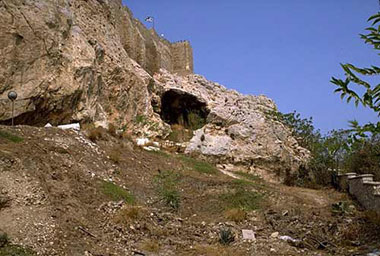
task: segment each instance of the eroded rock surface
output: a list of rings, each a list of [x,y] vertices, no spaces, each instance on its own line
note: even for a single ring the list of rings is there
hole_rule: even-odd
[[[195,96],[198,102],[203,102],[207,107],[209,112],[205,126],[195,131],[194,136],[187,145],[185,152],[191,154],[204,156],[218,163],[226,164],[226,169],[231,162],[236,166],[243,166],[264,176],[269,174],[268,179],[275,178],[271,173],[283,177],[297,170],[300,165],[306,164],[309,157],[309,152],[298,145],[297,141],[291,136],[291,131],[280,122],[273,119],[270,113],[277,110],[275,103],[270,99],[264,96],[243,95],[233,90],[229,90],[223,86],[207,80],[199,75],[189,75],[185,77],[178,77],[162,70],[160,74],[156,74],[157,87],[162,87],[159,94],[163,95],[167,92],[187,93]]]
[[[191,130],[184,137],[191,140],[186,145],[186,153],[204,156],[220,164],[231,164],[240,165],[262,174],[276,173],[283,177],[286,172],[293,172],[308,160],[308,152],[300,147],[284,125],[272,119],[267,113],[276,109],[274,102],[264,96],[246,96],[193,74],[192,49],[188,41],[172,43],[157,35],[154,30],[145,28],[141,22],[133,18],[129,9],[121,4],[121,0],[2,0],[0,6],[0,123],[6,124],[10,122],[11,106],[6,94],[13,89],[19,94],[15,107],[16,124],[41,125],[48,123],[55,125],[76,122],[91,122],[104,127],[111,123],[118,128],[140,137],[167,138],[174,125]]]

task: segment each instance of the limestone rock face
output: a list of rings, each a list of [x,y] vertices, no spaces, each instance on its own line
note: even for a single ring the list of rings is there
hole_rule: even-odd
[[[19,96],[15,106],[16,124],[44,125],[48,122],[56,124],[78,121],[93,121],[106,127],[109,120],[121,126],[132,125],[137,116],[146,116],[153,120],[157,119],[152,111],[148,87],[152,74],[162,68],[174,73],[187,74],[192,72],[192,51],[188,42],[171,43],[157,35],[155,31],[145,28],[140,22],[133,18],[131,12],[121,4],[121,0],[5,0],[0,2],[0,122],[8,123],[11,116],[10,103],[7,99],[7,93],[13,89]],[[159,126],[166,127],[159,122]]]
[[[134,136],[166,139],[174,124],[191,126],[191,140],[187,143],[185,152],[207,158],[225,166],[232,164],[260,172],[283,174],[288,171],[292,172],[307,161],[308,152],[299,146],[286,127],[265,114],[276,109],[274,102],[264,96],[246,96],[193,74],[193,59],[191,45],[186,41],[171,43],[135,19],[129,9],[118,0],[2,0],[0,6],[0,124],[9,124],[11,116],[11,106],[7,96],[9,91],[16,91],[19,95],[15,105],[15,123],[28,125],[63,124],[73,122],[93,122],[104,127],[111,123],[120,129],[131,131]]]
[[[291,136],[291,131],[280,122],[273,119],[269,113],[277,109],[275,103],[270,99],[264,96],[243,95],[233,90],[229,90],[218,84],[207,80],[199,75],[189,75],[185,77],[178,77],[162,70],[161,74],[156,74],[155,79],[162,88],[159,94],[163,95],[168,92],[179,91],[188,93],[196,97],[199,102],[204,102],[209,110],[206,125],[195,131],[194,136],[187,145],[185,152],[206,157],[218,163],[227,164],[231,163],[237,166],[242,166],[271,177],[270,178],[276,179],[273,174],[279,174],[279,178],[284,178],[287,173],[294,173],[300,165],[306,164],[309,157],[309,152],[298,145],[297,141]]]

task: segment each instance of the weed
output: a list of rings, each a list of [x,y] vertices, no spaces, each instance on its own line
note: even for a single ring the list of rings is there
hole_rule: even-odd
[[[185,142],[190,141],[190,140],[193,136],[193,130],[187,129],[183,127],[184,126],[177,124],[175,124],[171,126],[171,128],[172,130],[167,139],[171,141],[178,142]]]
[[[236,174],[247,179],[251,181],[259,181],[261,180],[260,177],[254,174],[242,172],[236,172]]]
[[[8,244],[9,243],[9,239],[7,234],[2,232],[0,232],[0,248],[1,248]]]
[[[172,156],[166,152],[160,150],[158,151],[146,151],[148,152],[155,155],[166,158],[170,158]]]
[[[229,248],[219,245],[196,245],[194,248],[194,249],[196,253],[195,255],[199,255],[216,256],[231,256],[229,255],[239,256],[246,255],[246,253],[236,248]]]
[[[378,213],[375,211],[365,211],[364,214],[364,216],[368,221],[377,226],[380,226],[380,213]]]
[[[36,255],[34,252],[29,249],[21,247],[21,246],[10,244],[8,236],[6,233],[0,232],[0,256],[32,256]]]
[[[9,244],[3,247],[0,247],[0,256],[32,256],[36,255],[32,250],[16,245],[11,245]]]
[[[8,197],[4,195],[0,194],[0,210],[3,208],[7,207],[9,205],[9,201],[10,201],[9,197]],[[1,232],[0,234],[1,236]]]
[[[108,132],[111,136],[116,137],[117,133],[116,132],[116,126],[112,124],[109,124],[108,127]]]
[[[10,141],[15,143],[19,143],[23,141],[24,139],[18,136],[12,134],[8,132],[0,130],[0,138],[3,138]]]
[[[224,212],[224,214],[225,218],[231,221],[238,222],[244,221],[246,219],[247,215],[246,211],[242,209],[238,208],[232,208],[234,209],[229,209]]]
[[[223,229],[220,231],[219,238],[219,242],[223,245],[229,245],[233,242],[235,241],[235,237],[233,232],[229,228],[227,229]]]
[[[105,137],[105,129],[102,127],[98,127],[96,128],[91,128],[88,132],[88,138],[93,142],[95,142],[101,139],[104,139]]]
[[[193,111],[188,114],[188,125],[192,130],[196,130],[201,128],[206,124],[206,120],[202,116],[197,113]]]
[[[166,204],[167,205],[174,209],[178,209],[180,207],[180,203],[181,199],[180,194],[178,190],[179,175],[175,173],[172,171],[162,171],[157,175],[156,175],[154,180],[157,190],[159,194],[162,199]]]
[[[145,250],[152,253],[158,253],[160,250],[160,246],[158,241],[156,240],[145,240],[142,244],[141,248],[144,250]]]
[[[232,192],[225,193],[220,195],[220,200],[222,200],[226,206],[227,209],[231,209],[235,208],[247,210],[247,211],[259,209],[262,198],[261,194],[242,187],[238,187]]]
[[[212,165],[204,161],[199,160],[189,157],[182,155],[180,155],[179,158],[188,166],[192,169],[201,173],[212,174],[216,174],[217,172],[217,168]]]
[[[133,204],[135,200],[135,198],[127,191],[111,182],[109,182],[103,181],[102,186],[102,190],[104,194],[111,198],[111,200],[115,201],[119,201],[122,200],[130,204]]]
[[[113,148],[110,153],[109,156],[110,160],[117,164],[120,163],[121,158],[121,154],[119,149],[115,148]]]
[[[146,117],[143,115],[137,115],[135,118],[135,123],[138,124],[143,124],[143,126],[146,122]]]
[[[134,221],[142,219],[146,213],[146,210],[140,206],[133,206],[127,205],[121,209],[115,216],[114,219],[115,223],[127,225],[130,221]]]

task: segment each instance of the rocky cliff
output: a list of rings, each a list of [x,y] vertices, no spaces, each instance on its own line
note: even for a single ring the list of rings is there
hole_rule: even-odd
[[[121,4],[121,0],[1,0],[0,5],[0,122],[6,124],[10,122],[11,113],[7,93],[12,90],[19,93],[15,108],[16,124],[43,125],[47,123],[59,124],[77,121],[82,123],[91,122],[106,127],[111,123],[120,129],[131,132],[135,135],[165,140],[175,129],[190,131],[189,136],[181,141],[186,152],[208,158],[228,168],[229,164],[240,165],[255,171],[282,174],[294,171],[308,160],[308,152],[299,146],[287,128],[266,114],[276,109],[274,102],[263,96],[245,96],[193,74],[192,50],[189,41],[172,43],[161,37],[133,17],[129,9]]]

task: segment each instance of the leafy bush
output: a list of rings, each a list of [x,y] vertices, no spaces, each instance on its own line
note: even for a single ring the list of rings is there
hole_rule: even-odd
[[[174,209],[179,209],[181,200],[180,194],[177,187],[179,182],[180,176],[172,171],[162,171],[157,175],[155,177],[154,182],[158,193],[163,201],[170,207]]]
[[[292,134],[300,145],[310,151],[311,157],[309,164],[306,166],[301,166],[296,176],[289,176],[286,180],[286,184],[291,185],[296,185],[316,188],[320,186],[327,186],[332,184],[332,179],[335,169],[342,167],[346,155],[350,152],[352,143],[351,136],[351,131],[345,130],[336,130],[330,131],[327,135],[322,136],[319,130],[316,130],[313,125],[312,118],[304,119],[296,112],[285,114],[278,112],[270,112],[269,114],[272,118],[281,122],[292,130]]]
[[[346,155],[344,163],[343,168],[346,172],[355,172],[359,174],[365,174],[370,173],[375,175],[375,180],[380,180],[380,142],[378,138],[369,139],[357,141],[353,144],[353,148],[351,152]]]
[[[115,201],[119,201],[122,200],[126,202],[131,204],[134,203],[135,199],[129,192],[122,188],[118,186],[111,182],[105,182],[105,180],[102,184],[102,190],[104,194],[111,198],[111,200]]]

